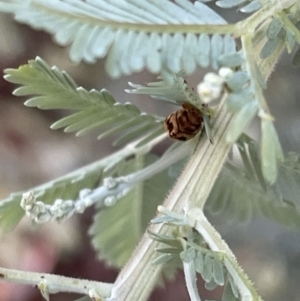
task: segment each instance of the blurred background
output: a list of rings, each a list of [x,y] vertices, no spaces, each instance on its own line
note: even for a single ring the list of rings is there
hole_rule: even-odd
[[[109,139],[97,142],[96,135],[92,135],[76,138],[74,134],[65,134],[61,131],[50,130],[49,126],[63,115],[62,111],[44,111],[25,107],[21,98],[12,97],[13,85],[0,78],[0,200],[6,197],[12,192],[25,190],[65,174],[102,157],[114,150]],[[0,267],[57,274],[66,276],[113,282],[117,275],[118,271],[99,261],[89,242],[87,231],[92,221],[93,208],[81,215],[73,217],[67,222],[60,224],[54,222],[33,227],[29,219],[25,217],[15,230],[0,239]],[[300,275],[300,229],[289,229],[258,216],[248,224],[236,224],[221,216],[213,216],[211,219],[235,253],[239,261],[265,300],[279,301],[284,300],[294,301],[299,300],[300,288],[298,284]],[[55,65],[62,70],[66,70],[75,80],[79,86],[98,89],[105,88],[109,90],[118,102],[133,102],[143,111],[167,116],[174,109],[169,106],[164,106],[152,99],[126,94],[123,89],[128,88],[128,81],[141,84],[154,80],[154,76],[146,72],[114,80],[106,77],[102,60],[93,65],[83,63],[76,65],[69,61],[68,48],[62,48],[54,43],[50,35],[40,31],[35,31],[26,26],[15,23],[9,15],[0,14],[0,69],[16,68],[39,55],[51,66]],[[291,57],[283,56],[268,84],[267,97],[284,150],[300,153],[300,100],[299,71],[291,67]],[[29,286],[0,282],[0,301],[34,301],[43,300],[37,289]],[[168,282],[165,288],[158,288],[151,297],[152,301],[189,300],[181,271],[174,281]],[[200,278],[199,285],[203,299],[220,299],[220,290],[206,292]],[[72,294],[58,294],[50,296],[52,301],[73,300],[80,297]],[[196,86],[202,77],[201,71],[188,79],[189,84]],[[252,136],[257,136],[255,124],[252,130]],[[164,149],[157,149],[159,155]]]

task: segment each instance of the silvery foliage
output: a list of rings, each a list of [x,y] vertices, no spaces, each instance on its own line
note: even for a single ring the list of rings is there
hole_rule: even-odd
[[[164,0],[85,0],[26,0],[1,0],[0,11],[12,13],[17,21],[49,32],[60,46],[70,45],[70,57],[72,61],[93,63],[98,59],[106,57],[106,70],[111,77],[133,74],[146,68],[149,72],[162,74],[157,80],[145,86],[131,83],[129,93],[143,94],[181,106],[183,102],[187,102],[202,110],[206,120],[205,126],[209,139],[213,143],[213,130],[210,126],[210,120],[214,118],[214,108],[205,111],[201,105],[224,96],[228,110],[235,115],[227,135],[227,143],[236,145],[243,162],[243,169],[239,169],[231,162],[226,163],[207,203],[207,208],[216,214],[226,210],[240,220],[247,220],[257,208],[263,214],[282,223],[298,226],[299,158],[294,154],[287,155],[285,161],[273,121],[262,92],[266,87],[262,66],[273,59],[281,49],[286,48],[290,54],[300,41],[297,26],[299,19],[298,10],[292,9],[284,16],[272,16],[268,22],[259,22],[254,37],[241,37],[241,50],[237,50],[236,40],[232,37],[235,29],[227,24],[226,20],[206,5],[210,1]],[[54,219],[61,221],[76,213],[80,213],[93,204],[103,207],[114,207],[133,198],[139,206],[147,197],[147,191],[165,175],[158,174],[172,165],[182,164],[182,160],[191,153],[190,144],[172,146],[161,159],[153,158],[148,162],[148,154],[152,148],[165,138],[162,125],[165,117],[144,113],[131,103],[121,104],[105,89],[89,91],[78,86],[66,72],[50,66],[39,57],[20,68],[6,70],[5,79],[20,86],[13,94],[28,97],[25,105],[42,109],[71,109],[77,111],[52,124],[53,129],[65,128],[65,132],[75,132],[79,136],[96,129],[100,131],[99,139],[112,135],[116,135],[115,145],[127,145],[108,157],[58,179],[35,188],[31,192],[13,194],[2,202],[0,208],[0,229],[5,230],[13,228],[24,214],[19,206],[20,202],[27,215],[37,222],[43,222]],[[151,233],[153,239],[169,245],[156,250],[163,255],[156,258],[156,263],[182,262],[189,292],[192,300],[200,300],[195,284],[196,272],[200,273],[210,290],[217,285],[225,285],[223,300],[237,300],[242,298],[226,269],[223,256],[205,247],[205,240],[189,225],[182,225],[182,220],[164,218],[155,220],[180,227],[168,237]],[[222,0],[215,3],[222,8],[230,8],[238,6],[240,11],[246,13],[259,12],[268,1]],[[184,80],[184,76],[192,74],[199,67],[209,67],[220,72],[206,75],[198,86],[197,92]],[[242,133],[256,116],[260,117],[262,134],[261,147]],[[101,236],[99,227],[103,218],[99,215],[90,231],[94,245],[101,253],[106,237]],[[156,185],[158,192],[157,201],[161,202],[169,186],[161,189]],[[119,254],[115,254],[108,259],[113,264],[122,265]],[[260,52],[259,61],[254,60],[252,55],[257,46]],[[133,189],[144,192],[142,199],[137,199]],[[249,202],[240,202],[240,197],[250,194]],[[112,212],[110,220],[125,221]],[[121,233],[116,239],[122,243],[127,234]],[[295,53],[293,61],[297,66],[299,51]],[[131,169],[138,161],[140,170]],[[191,227],[183,234],[181,226]],[[117,211],[128,213],[128,206]]]

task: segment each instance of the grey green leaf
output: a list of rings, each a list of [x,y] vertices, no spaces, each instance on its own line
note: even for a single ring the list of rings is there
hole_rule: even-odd
[[[113,134],[120,135],[115,144],[123,144],[144,136],[151,133],[151,140],[163,133],[162,118],[142,113],[135,105],[128,103],[123,104],[116,102],[110,93],[104,89],[100,91],[94,90],[89,91],[77,85],[66,72],[60,71],[55,67],[50,68],[42,59],[36,57],[36,60],[32,60],[26,65],[21,66],[19,69],[9,69],[5,70],[5,79],[14,83],[23,85],[15,90],[15,95],[37,95],[28,99],[25,103],[25,105],[42,109],[65,109],[78,111],[54,123],[51,127],[54,129],[65,127],[65,132],[71,132],[76,131],[78,136],[83,135],[93,130],[99,129],[102,133],[98,138],[102,138]]]
[[[287,31],[286,34],[285,38],[285,42],[287,49],[288,53],[291,53],[294,47],[295,43],[295,37],[293,33],[289,31]]]
[[[244,60],[241,54],[237,52],[233,52],[228,54],[227,53],[219,56],[218,60],[220,65],[225,67],[234,68],[235,68],[239,66],[243,63]]]
[[[240,9],[241,12],[246,13],[252,13],[256,11],[262,7],[260,6],[262,6],[260,2],[256,0],[255,0],[253,1],[252,1],[248,4]]]
[[[194,259],[195,267],[196,271],[201,274],[203,273],[204,266],[204,262],[203,255],[201,251],[197,251],[195,261]]]
[[[262,135],[262,145],[261,150],[262,166],[262,170],[264,177],[268,182],[272,184],[276,181],[278,168],[278,162],[283,162],[283,154],[281,146],[272,120],[266,119],[261,121]]]
[[[272,39],[268,39],[262,49],[261,48],[260,57],[261,59],[265,59],[269,57],[276,49],[281,43],[281,38],[277,36],[276,37],[271,40]]]
[[[216,5],[222,8],[231,8],[242,4],[246,2],[246,0],[221,0],[216,2]]]
[[[239,91],[231,93],[229,93],[226,99],[226,104],[228,109],[234,113],[236,113],[242,109],[243,107],[244,106],[252,100],[253,100],[254,96],[253,91],[251,87],[245,87],[245,88]]]
[[[274,18],[270,23],[268,27],[266,32],[268,39],[272,40],[273,39],[277,36],[281,29],[282,29],[283,25],[282,21],[278,18]]]
[[[237,112],[228,131],[227,140],[229,142],[234,142],[242,133],[251,121],[255,116],[258,110],[258,105],[256,101],[252,101],[243,106],[241,110]]]
[[[239,72],[235,72],[226,80],[226,84],[231,91],[236,92],[241,91],[249,81],[249,77],[247,73],[243,71],[237,71]]]
[[[224,43],[223,42],[223,37],[220,35],[216,34],[212,36],[211,41],[211,64],[212,68],[216,70],[217,69],[219,68],[219,61],[218,61],[220,56],[223,52]]]
[[[221,262],[216,258],[214,256],[213,261],[213,278],[216,284],[222,286],[224,285],[225,281],[223,266]]]
[[[25,2],[14,0],[7,1],[1,0],[0,5],[0,11],[12,13],[17,21],[24,23],[36,29],[44,30],[53,35],[56,42],[61,45],[66,46],[70,44],[70,59],[76,63],[82,60],[92,64],[98,59],[107,56],[105,66],[108,73],[113,77],[118,77],[122,75],[129,75],[135,72],[139,72],[145,68],[154,73],[160,72],[166,67],[175,72],[181,69],[188,74],[194,71],[197,65],[206,65],[207,61],[201,61],[201,57],[195,52],[190,55],[183,50],[194,48],[198,34],[192,34],[196,38],[191,38],[188,29],[174,34],[175,30],[170,32],[170,27],[179,25],[226,24],[225,20],[212,9],[206,5],[197,1],[193,3],[187,0],[178,0],[174,2],[169,0],[153,1],[92,1],[85,2],[81,1],[66,1],[60,0],[49,2],[42,1],[36,6],[35,1]]]
[[[204,257],[204,266],[202,274],[201,274],[203,278],[206,282],[210,282],[213,278],[213,262],[211,256],[209,254],[205,254]]]

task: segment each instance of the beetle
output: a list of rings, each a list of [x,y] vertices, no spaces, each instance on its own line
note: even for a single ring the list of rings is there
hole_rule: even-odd
[[[170,137],[178,140],[185,141],[190,139],[194,137],[203,127],[203,119],[201,111],[195,107],[187,103],[183,103],[182,108],[170,114],[166,119],[164,123],[164,129],[168,132]]]

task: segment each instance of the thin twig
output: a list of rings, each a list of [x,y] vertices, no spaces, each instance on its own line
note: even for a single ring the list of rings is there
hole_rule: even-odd
[[[41,291],[45,297],[50,294],[53,294],[59,292],[69,292],[88,295],[96,298],[107,297],[110,295],[112,284],[95,281],[86,280],[82,279],[78,279],[56,275],[43,273],[28,272],[10,269],[2,268],[0,266],[0,281],[14,282],[33,285],[38,287]]]

